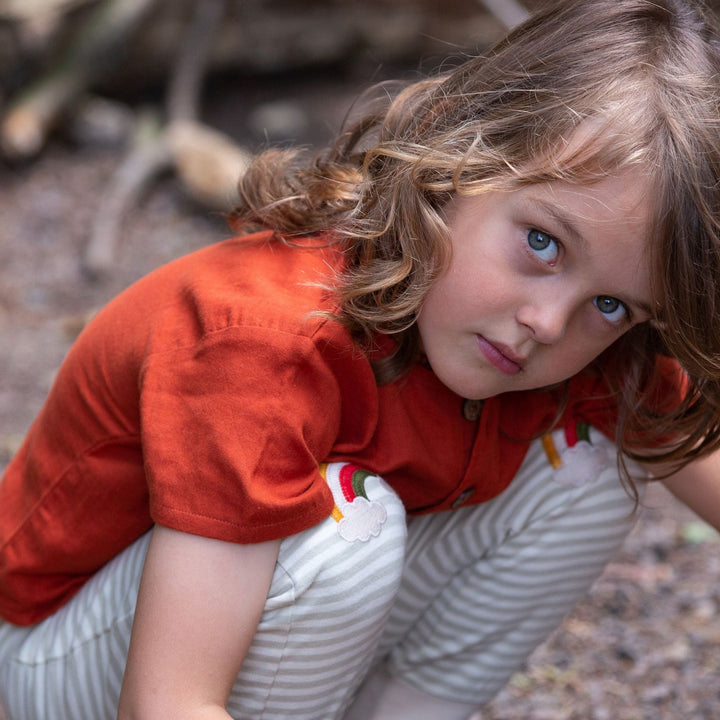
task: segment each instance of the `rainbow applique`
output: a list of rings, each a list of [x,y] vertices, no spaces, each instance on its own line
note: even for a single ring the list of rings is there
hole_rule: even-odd
[[[590,436],[590,424],[582,422],[566,425],[564,429],[566,449],[559,453],[551,433],[546,433],[541,439],[548,461],[555,471],[554,478],[557,482],[565,486],[578,487],[594,482],[604,470],[611,466],[614,460],[614,456],[608,448],[604,446],[593,445]]]
[[[368,497],[367,488],[368,482],[382,483],[381,479],[376,475],[355,465],[343,463],[329,463],[320,465],[320,472],[332,491],[335,502],[331,515],[337,523],[338,532],[341,537],[349,542],[366,541],[379,535],[383,525],[387,519],[387,511],[381,503],[372,500]]]

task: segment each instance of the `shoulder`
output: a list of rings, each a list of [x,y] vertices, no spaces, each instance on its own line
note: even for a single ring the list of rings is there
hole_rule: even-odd
[[[221,242],[173,262],[148,277],[138,290],[141,298],[148,292],[155,297],[161,295],[166,310],[190,315],[200,328],[208,332],[231,325],[264,324],[289,328],[305,324],[308,314],[318,311],[331,311],[335,305],[330,288],[340,261],[339,250],[324,245],[322,239],[309,239],[296,248],[273,240],[271,232]]]
[[[86,339],[92,344],[104,342],[119,351],[125,348],[124,356],[132,348],[143,356],[171,350],[196,346],[209,336],[225,331],[233,332],[249,328],[309,337],[319,333],[339,338],[343,334],[340,324],[327,321],[327,313],[335,312],[336,304],[330,289],[341,262],[341,253],[321,238],[306,240],[302,247],[289,247],[274,240],[270,232],[219,242],[164,265],[138,281],[111,301],[87,328]]]

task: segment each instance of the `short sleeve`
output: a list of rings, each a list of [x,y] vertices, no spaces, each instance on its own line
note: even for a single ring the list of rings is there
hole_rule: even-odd
[[[149,356],[141,375],[141,434],[153,521],[175,529],[234,542],[257,542],[293,534],[320,522],[332,510],[332,498],[318,471],[318,463],[328,455],[339,432],[341,416],[340,388],[333,370],[310,337],[266,328],[231,327],[208,334],[195,345]]]

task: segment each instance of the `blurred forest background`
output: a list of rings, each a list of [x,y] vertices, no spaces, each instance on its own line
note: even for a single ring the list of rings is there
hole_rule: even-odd
[[[358,95],[377,81],[398,77],[411,79],[486,47],[541,0],[78,0],[0,0],[0,471],[7,464],[42,403],[64,354],[91,314],[131,282],[166,261],[228,235],[222,212],[232,207],[236,180],[250,154],[270,144],[320,146],[333,136]],[[717,535],[658,488],[649,491],[637,528],[587,598],[482,715],[485,720],[709,720],[720,718],[720,542]]]

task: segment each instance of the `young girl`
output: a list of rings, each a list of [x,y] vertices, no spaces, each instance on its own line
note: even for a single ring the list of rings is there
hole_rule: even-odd
[[[249,235],[217,244],[162,267],[126,291],[99,313],[73,346],[37,419],[0,484],[0,693],[8,720],[144,718],[466,718],[491,697],[588,588],[629,530],[644,477],[651,471],[716,527],[720,527],[719,459],[720,337],[713,326],[720,298],[720,55],[717,36],[701,6],[690,0],[560,0],[514,31],[489,52],[439,76],[414,84],[349,127],[333,148],[307,166],[290,152],[265,152],[242,180],[234,225]]]

